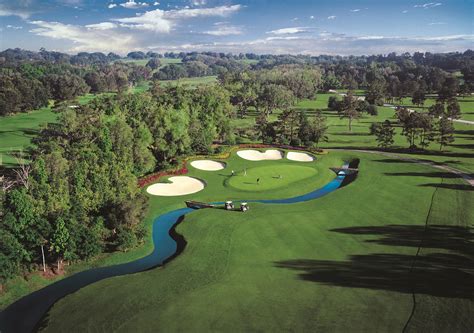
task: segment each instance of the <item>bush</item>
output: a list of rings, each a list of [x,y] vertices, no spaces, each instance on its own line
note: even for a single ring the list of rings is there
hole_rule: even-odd
[[[117,234],[116,245],[118,250],[125,252],[132,248],[136,247],[138,245],[138,241],[136,236],[133,230],[126,228],[120,225],[117,229]]]
[[[374,116],[378,115],[378,109],[376,105],[370,104],[367,108],[367,113],[370,115]]]

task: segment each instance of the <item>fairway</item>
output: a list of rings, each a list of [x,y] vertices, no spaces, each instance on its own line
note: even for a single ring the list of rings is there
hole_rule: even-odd
[[[53,113],[50,107],[47,107],[27,113],[22,113],[1,118],[0,135],[0,165],[9,167],[17,165],[17,162],[13,154],[18,153],[18,154],[27,149],[31,146],[31,140],[38,135],[40,129],[48,123],[56,121],[57,115]]]
[[[317,175],[316,169],[309,167],[295,165],[283,163],[279,164],[274,163],[270,166],[253,167],[245,170],[239,170],[234,176],[230,176],[227,182],[229,186],[239,190],[256,192],[254,191],[265,191],[290,186],[297,186],[297,182],[304,182],[308,179]]]
[[[353,183],[319,199],[293,204],[270,204],[252,203],[248,213],[230,212],[220,209],[204,209],[188,214],[176,230],[186,241],[185,251],[164,267],[132,275],[108,279],[88,286],[60,300],[52,307],[44,323],[45,331],[52,332],[72,330],[85,331],[100,328],[112,331],[146,331],[154,329],[170,331],[305,331],[317,328],[322,331],[371,331],[400,332],[406,324],[409,332],[443,327],[448,331],[460,331],[473,325],[472,288],[465,277],[472,269],[469,260],[454,270],[442,259],[448,254],[461,263],[466,249],[456,245],[472,239],[473,212],[462,209],[474,203],[474,191],[464,191],[462,180],[430,167],[370,154],[339,152],[331,152],[312,163],[301,166],[298,162],[270,161],[256,162],[259,166],[248,168],[247,175],[263,177],[262,191],[247,191],[253,184],[244,184],[243,169],[250,163],[233,154],[227,161],[227,170],[212,172],[190,169],[189,175],[203,179],[208,185],[204,190],[193,195],[193,199],[206,202],[228,198],[233,200],[246,199],[252,192],[252,199],[283,198],[304,194],[321,186],[336,176],[328,168],[355,158],[360,158],[359,175]],[[182,198],[150,197],[150,223],[157,216],[172,209],[183,207]],[[141,251],[128,253],[128,258],[139,258],[145,254]],[[448,276],[454,283],[448,288],[440,288]],[[417,305],[416,312],[410,317],[415,296]],[[271,178],[272,173],[282,173],[282,179]],[[421,237],[425,237],[425,247],[420,246]],[[229,176],[232,169],[236,171],[235,177]],[[452,309],[447,316],[445,310],[447,306]],[[345,320],[339,320],[342,310]]]

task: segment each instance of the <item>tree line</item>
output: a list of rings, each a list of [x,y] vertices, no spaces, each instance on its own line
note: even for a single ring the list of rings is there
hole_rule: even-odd
[[[179,87],[162,88],[156,85],[149,92],[135,95],[102,96],[79,108],[71,108],[66,105],[57,106],[58,122],[47,126],[35,140],[36,147],[31,153],[31,164],[22,163],[13,175],[2,176],[0,235],[2,241],[0,247],[0,283],[24,270],[33,269],[41,263],[42,247],[48,264],[55,264],[56,269],[60,269],[64,260],[69,261],[88,259],[100,253],[119,250],[125,251],[141,243],[147,234],[143,222],[147,207],[147,200],[137,185],[137,178],[152,171],[174,165],[180,156],[195,153],[209,153],[213,141],[232,143],[233,133],[230,121],[233,111],[227,91],[218,87],[204,87],[196,89],[186,89]]]

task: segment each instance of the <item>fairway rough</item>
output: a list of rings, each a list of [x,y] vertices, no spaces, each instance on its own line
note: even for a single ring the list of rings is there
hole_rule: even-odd
[[[268,150],[264,151],[266,152],[262,152],[255,150],[242,150],[237,152],[237,155],[242,158],[248,160],[252,161],[273,160],[278,160],[283,158],[283,157],[282,153],[278,150],[272,149]]]
[[[198,179],[192,177],[186,176],[175,176],[168,179],[171,183],[156,183],[149,186],[146,191],[151,195],[162,196],[178,196],[190,194],[199,192],[205,188],[204,182]]]
[[[305,153],[297,152],[288,152],[286,156],[287,159],[289,160],[301,162],[310,162],[314,161],[314,157],[309,154]]]
[[[197,160],[190,163],[192,167],[193,167],[200,170],[209,171],[216,171],[221,170],[225,168],[225,164],[226,163],[209,160]]]

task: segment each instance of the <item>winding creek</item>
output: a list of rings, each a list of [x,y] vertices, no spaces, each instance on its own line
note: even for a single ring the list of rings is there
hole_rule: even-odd
[[[161,265],[178,254],[178,244],[174,237],[174,228],[185,215],[195,210],[191,208],[181,208],[161,215],[154,220],[152,233],[154,248],[152,253],[138,260],[122,264],[92,269],[84,271],[58,281],[26,296],[13,303],[0,313],[0,333],[15,332],[30,332],[35,330],[48,310],[60,299],[86,286],[107,278],[136,273],[151,269]],[[285,199],[265,200],[247,200],[247,202],[270,204],[289,204],[317,199],[345,185],[350,177],[344,174],[338,176],[324,186],[307,194]],[[345,164],[343,168],[347,168],[349,164]],[[213,204],[224,204],[217,202]]]

